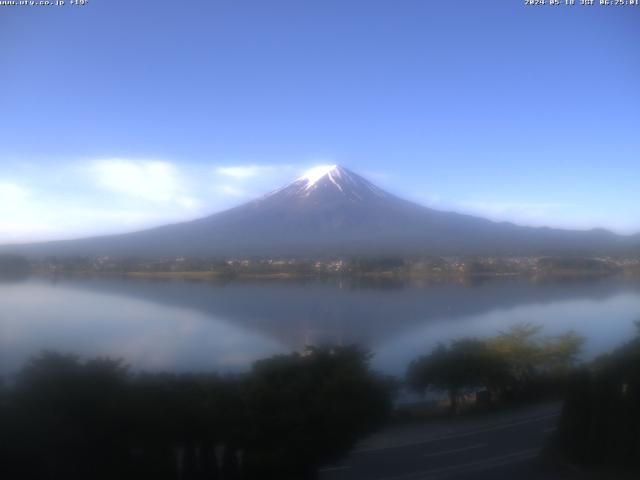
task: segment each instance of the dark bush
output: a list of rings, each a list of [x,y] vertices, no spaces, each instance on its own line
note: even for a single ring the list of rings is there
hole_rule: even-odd
[[[347,453],[360,436],[379,426],[389,413],[390,403],[388,385],[368,368],[368,354],[354,348],[313,349],[306,353],[276,357],[258,362],[247,375],[223,377],[212,374],[133,374],[119,360],[99,359],[82,362],[77,357],[47,352],[29,360],[10,387],[0,389],[0,464],[8,479],[156,479],[313,478],[319,465]]]

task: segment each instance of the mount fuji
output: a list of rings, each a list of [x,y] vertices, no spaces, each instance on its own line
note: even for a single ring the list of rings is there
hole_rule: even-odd
[[[431,209],[400,198],[381,189],[362,177],[341,166],[332,165],[315,168],[286,186],[251,202],[198,220],[164,226],[132,233],[83,239],[4,247],[0,250],[30,255],[191,256],[259,257],[307,257],[353,255],[528,255],[617,253],[640,243],[638,237],[624,237],[602,229],[586,231],[525,227],[509,223],[500,223],[476,217]]]

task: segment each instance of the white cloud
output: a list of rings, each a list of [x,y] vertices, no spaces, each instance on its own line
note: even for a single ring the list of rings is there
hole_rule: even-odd
[[[224,166],[219,166],[214,169],[214,173],[235,180],[240,181],[267,174],[272,174],[290,172],[293,170],[293,166],[284,164],[262,165],[248,164],[250,165]]]
[[[193,209],[198,208],[201,206],[202,202],[199,200],[193,197],[187,196],[177,197],[176,201],[179,205],[187,209]]]
[[[226,195],[234,197],[242,197],[247,195],[247,192],[242,189],[239,188],[231,185],[221,185],[218,189],[220,192]]]
[[[262,172],[270,168],[266,166],[250,165],[245,166],[223,166],[215,168],[215,173],[221,175],[229,177],[240,180],[256,176]]]
[[[190,172],[185,176],[174,163],[156,160],[108,158],[43,167],[17,182],[0,181],[0,244],[7,243],[82,237],[91,235],[131,231],[157,225],[196,218],[202,215],[206,197],[202,181],[202,172]]]
[[[6,204],[7,203],[11,204],[11,203],[23,201],[29,196],[29,192],[23,187],[14,183],[4,182],[0,182],[0,201]]]
[[[280,164],[264,165],[241,164],[236,166],[217,167],[210,165],[184,165],[170,161],[148,158],[105,157],[79,160],[67,163],[43,164],[36,169],[30,169],[19,178],[0,177],[0,244],[7,243],[74,238],[132,231],[169,223],[189,220],[229,208],[281,185],[292,178],[296,170],[293,166]]]
[[[116,158],[112,159],[95,160],[91,163],[90,170],[99,186],[114,193],[137,197],[151,202],[166,203],[184,201],[183,191],[180,175],[177,168],[169,162],[153,160],[133,160]]]
[[[25,188],[17,184],[8,182],[0,181],[0,240],[12,241],[19,239],[23,231],[42,233],[46,233],[46,227],[36,222],[21,217],[29,203],[30,192]]]
[[[44,238],[50,238],[57,233],[55,226],[44,222],[34,218],[33,221],[21,221],[18,219],[4,219],[0,225],[0,243],[8,243],[19,242],[31,239]]]
[[[246,165],[218,166],[213,168],[212,186],[209,191],[218,198],[222,204],[228,207],[230,201],[241,199],[247,199],[253,196],[258,196],[293,179],[298,169],[291,165],[285,164],[273,164],[267,165],[245,164]]]

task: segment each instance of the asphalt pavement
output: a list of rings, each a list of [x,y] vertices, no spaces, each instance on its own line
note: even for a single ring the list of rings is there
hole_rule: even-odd
[[[540,453],[555,430],[561,406],[558,402],[499,412],[426,422],[422,424],[391,427],[365,440],[342,462],[320,469],[320,480],[423,480],[450,479],[454,480],[553,479],[562,478],[548,469],[540,459]]]

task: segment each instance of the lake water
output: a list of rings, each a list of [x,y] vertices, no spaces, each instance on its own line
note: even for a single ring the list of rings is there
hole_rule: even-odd
[[[348,281],[314,282],[240,282],[222,283],[144,280],[120,278],[96,278],[92,279],[34,279],[0,283],[0,372],[5,375],[14,371],[31,355],[45,348],[82,355],[123,357],[134,369],[184,371],[242,371],[256,359],[300,349],[309,344],[361,344],[374,352],[373,367],[386,373],[401,375],[412,358],[430,350],[436,343],[464,336],[492,335],[518,322],[531,322],[543,325],[545,334],[555,334],[572,329],[587,336],[584,357],[589,358],[615,347],[635,333],[633,321],[640,318],[640,285],[615,278],[585,281],[534,283],[522,280],[494,280],[476,284],[405,285],[399,284],[363,285]]]

